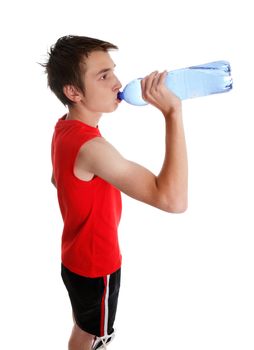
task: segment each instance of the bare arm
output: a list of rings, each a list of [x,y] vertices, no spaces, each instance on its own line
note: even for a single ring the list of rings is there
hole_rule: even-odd
[[[56,186],[55,180],[54,175],[52,171],[51,183],[56,187]]]
[[[157,177],[147,169],[137,164],[122,157],[114,147],[102,138],[96,138],[86,143],[80,150],[75,166],[75,172],[81,174],[82,171],[94,174],[104,179],[115,186],[121,191],[134,198],[165,211],[178,213],[186,210],[187,206],[187,156],[182,117],[180,100],[167,89],[164,85],[164,81],[166,73],[157,74],[155,72],[143,79],[142,84],[143,97],[151,104],[160,109],[165,118],[166,132],[166,137],[165,158],[160,172]]]

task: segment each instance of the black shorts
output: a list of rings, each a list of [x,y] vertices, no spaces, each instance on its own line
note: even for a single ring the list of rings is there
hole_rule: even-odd
[[[113,274],[97,278],[90,278],[78,275],[72,272],[62,265],[62,270],[61,272],[63,281],[68,291],[72,307],[74,318],[78,326],[83,330],[98,337],[104,337],[113,333],[114,331],[113,326],[115,318],[117,307],[121,275],[121,269],[113,273]]]

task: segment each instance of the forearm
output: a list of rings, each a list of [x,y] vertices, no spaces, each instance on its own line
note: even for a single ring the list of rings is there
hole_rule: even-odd
[[[188,199],[188,169],[187,152],[184,131],[182,116],[181,106],[165,117],[166,131],[165,158],[160,172],[156,179],[157,186],[159,194],[166,206],[168,211],[175,212],[181,212],[186,211]]]

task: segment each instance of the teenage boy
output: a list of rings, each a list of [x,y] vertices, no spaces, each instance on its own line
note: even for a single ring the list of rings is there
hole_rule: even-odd
[[[64,224],[62,239],[62,277],[68,291],[73,311],[74,324],[69,343],[69,350],[78,350],[103,349],[113,339],[114,333],[113,327],[117,306],[120,283],[121,255],[119,247],[117,230],[121,214],[121,192],[140,201],[170,213],[181,213],[187,209],[187,191],[188,181],[187,156],[180,99],[165,87],[164,82],[167,72],[154,72],[145,77],[141,82],[143,98],[149,103],[159,109],[165,121],[165,158],[158,176],[142,166],[126,159],[108,142],[101,136],[98,126],[102,114],[115,111],[120,101],[117,97],[121,84],[114,72],[115,65],[109,53],[111,49],[118,49],[115,45],[101,40],[80,36],[66,36],[61,38],[51,47],[48,60],[45,65],[49,86],[62,103],[67,106],[69,112],[56,122],[52,143],[52,159],[53,167],[52,182],[56,186],[59,204]]]

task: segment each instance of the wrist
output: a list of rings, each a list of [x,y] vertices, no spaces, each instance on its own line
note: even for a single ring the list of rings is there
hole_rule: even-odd
[[[168,111],[162,112],[165,118],[166,119],[177,118],[181,117],[182,113],[182,107],[181,103],[178,104],[173,106],[172,105]]]

